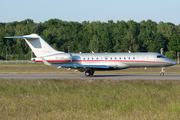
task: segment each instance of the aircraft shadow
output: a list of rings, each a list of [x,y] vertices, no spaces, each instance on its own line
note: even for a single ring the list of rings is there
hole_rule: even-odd
[[[132,75],[129,74],[125,75],[94,75],[89,77],[111,77],[124,76],[138,76],[136,75]]]

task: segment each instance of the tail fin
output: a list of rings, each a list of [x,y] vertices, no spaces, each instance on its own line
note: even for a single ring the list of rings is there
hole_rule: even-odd
[[[36,56],[37,57],[41,57],[48,56],[54,54],[60,53],[64,53],[65,52],[58,51],[54,49],[44,40],[39,36],[36,34],[33,34],[29,35],[21,36],[7,37],[4,38],[21,38],[25,39],[25,40],[29,46]]]

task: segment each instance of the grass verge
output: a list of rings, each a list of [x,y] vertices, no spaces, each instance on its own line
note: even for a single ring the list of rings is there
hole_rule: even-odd
[[[180,119],[180,81],[170,80],[166,81],[160,80],[137,80],[133,81],[129,80],[121,80],[117,81],[109,80],[72,80],[68,79],[40,80],[22,80],[16,79],[10,80],[0,79],[0,118],[3,119],[97,119],[95,120],[102,119],[129,119],[170,119]]]

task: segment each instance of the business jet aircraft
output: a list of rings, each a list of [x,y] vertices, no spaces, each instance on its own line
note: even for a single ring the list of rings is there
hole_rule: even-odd
[[[27,43],[37,57],[37,58],[32,59],[36,62],[44,62],[45,65],[53,65],[58,67],[59,68],[66,68],[73,69],[77,70],[81,72],[85,72],[86,77],[87,76],[93,76],[93,75],[95,71],[112,70],[117,70],[124,69],[132,67],[162,67],[162,69],[160,73],[160,75],[164,76],[164,67],[175,65],[177,63],[172,60],[159,53],[148,53],[150,52],[144,53],[65,53],[61,51],[58,51],[54,49],[45,41],[39,36],[36,34],[31,34],[29,35],[22,36],[4,37],[7,38],[23,38]]]

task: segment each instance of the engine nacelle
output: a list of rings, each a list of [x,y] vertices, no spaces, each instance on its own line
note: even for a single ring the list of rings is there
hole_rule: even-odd
[[[72,54],[70,53],[63,53],[61,54],[55,55],[47,57],[44,58],[47,60],[64,60],[72,62]]]
[[[43,58],[46,60],[48,61],[46,62],[55,63],[53,62],[58,63],[65,63],[72,62],[72,54],[70,53],[62,53],[60,54],[49,56]],[[40,58],[32,58],[31,60],[35,61],[36,62],[42,62],[44,61]]]

